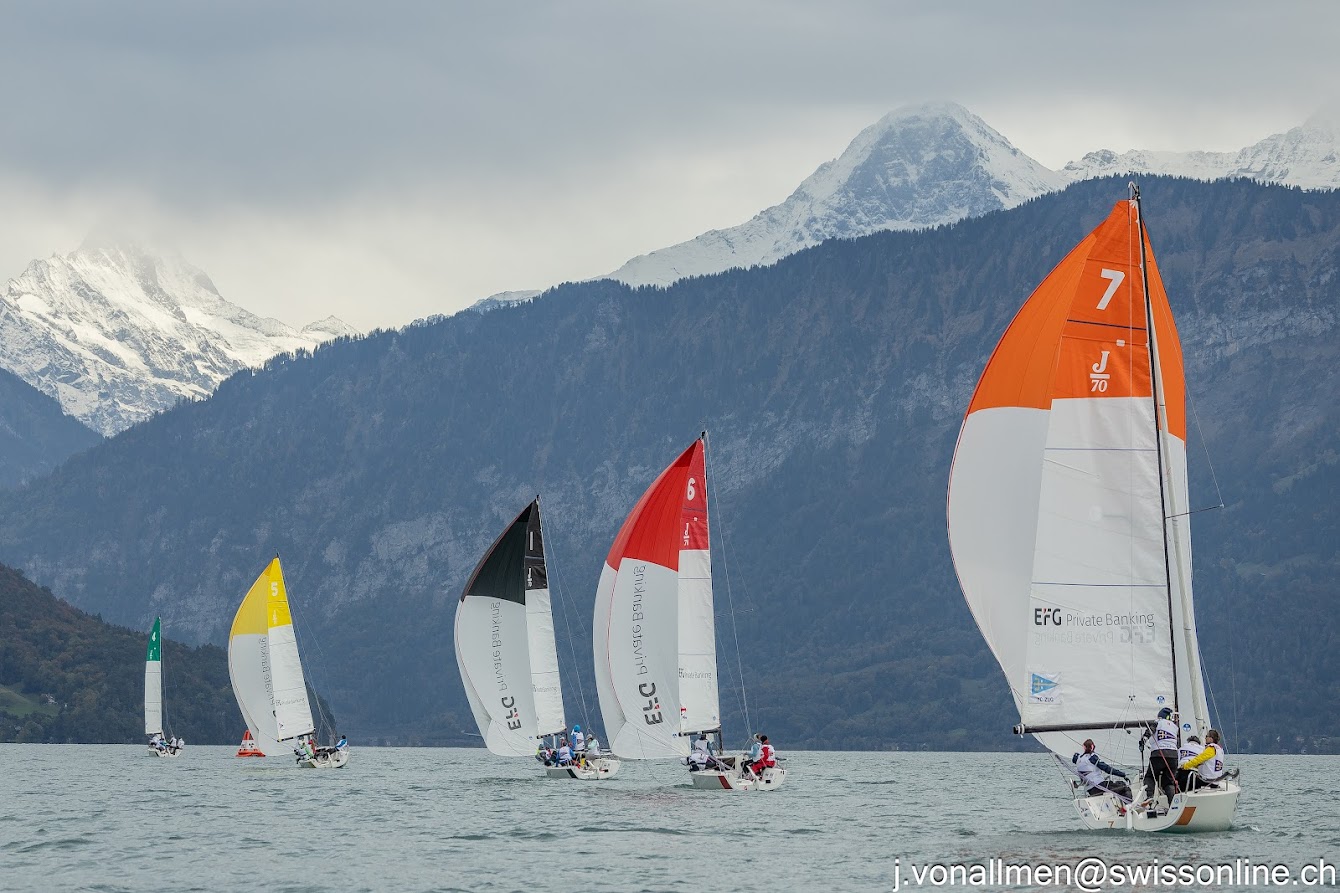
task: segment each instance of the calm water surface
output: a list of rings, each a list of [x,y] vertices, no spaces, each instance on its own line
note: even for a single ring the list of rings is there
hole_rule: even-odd
[[[1232,833],[1174,836],[1082,832],[1055,765],[1043,754],[787,753],[788,786],[769,794],[694,791],[678,765],[626,762],[619,777],[599,784],[541,778],[535,766],[464,749],[355,748],[349,767],[338,771],[299,771],[288,759],[239,760],[231,747],[191,747],[177,760],[155,759],[139,746],[0,745],[0,890],[194,891],[198,890],[351,891],[804,891],[893,890],[896,858],[907,890],[911,864],[984,860],[1077,862],[1090,854],[1121,861],[1282,862],[1297,868],[1321,858],[1340,862],[1340,757],[1240,757],[1247,788]]]

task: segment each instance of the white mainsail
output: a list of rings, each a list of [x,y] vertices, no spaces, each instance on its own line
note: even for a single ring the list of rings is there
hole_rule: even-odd
[[[720,722],[708,528],[707,490],[703,439],[698,439],[673,462],[644,493],[626,519],[609,552],[597,589],[593,627],[596,676],[601,712],[613,752],[636,760],[687,756],[692,732],[719,730]]]
[[[1139,724],[1152,721],[1162,706],[1179,708],[1186,733],[1209,727],[1192,609],[1184,396],[1180,347],[1167,298],[1133,202],[1120,202],[1110,216],[1057,266],[1019,312],[989,360],[963,423],[950,477],[948,516],[950,545],[962,589],[979,627],[1006,675],[1024,727],[1066,759],[1090,736],[1107,759],[1138,765]]]
[[[566,729],[538,499],[521,512],[485,553],[462,593],[455,617],[455,651],[462,682],[487,749],[502,756],[533,756],[539,736],[561,733]]]

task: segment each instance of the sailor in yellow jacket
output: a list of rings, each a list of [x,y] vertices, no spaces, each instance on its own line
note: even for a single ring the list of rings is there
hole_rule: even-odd
[[[1185,771],[1187,780],[1201,786],[1211,785],[1224,776],[1226,765],[1226,754],[1222,745],[1220,733],[1213,728],[1206,732],[1204,749],[1198,755],[1180,763],[1179,769]],[[1198,770],[1198,778],[1193,776],[1191,770]]]

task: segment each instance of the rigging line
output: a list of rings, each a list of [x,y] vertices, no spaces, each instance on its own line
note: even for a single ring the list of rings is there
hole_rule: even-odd
[[[1209,706],[1214,717],[1206,717],[1207,721],[1210,721],[1212,727],[1219,728],[1219,723],[1212,718],[1215,717],[1221,717],[1217,704],[1209,674],[1202,671],[1202,676],[1209,695]],[[1197,640],[1197,655],[1202,667],[1204,667],[1203,656]]]
[[[1198,509],[1195,509],[1167,516],[1167,520],[1188,516],[1208,511],[1213,511],[1227,507],[1221,502],[1217,505],[1209,506]]]
[[[1224,508],[1224,502],[1215,470],[1209,453],[1204,431],[1199,419],[1195,401],[1192,397],[1190,388],[1185,388],[1186,403],[1190,406],[1202,450],[1215,487],[1216,494],[1219,504],[1216,508]]]
[[[174,737],[170,725],[166,708],[168,683],[166,666],[169,662],[163,659],[166,655],[166,648],[161,631],[161,620],[160,623],[159,639],[160,657],[160,724],[164,727],[160,732],[167,731],[170,737]]]
[[[1233,729],[1234,733],[1240,729],[1238,709],[1238,704],[1236,694],[1236,674],[1233,657],[1234,648],[1228,648],[1230,668],[1230,683],[1234,725]],[[1235,742],[1235,747],[1237,746],[1237,742]]]
[[[733,597],[727,558],[727,543],[724,532],[725,526],[724,522],[717,525],[721,528],[722,552],[722,565],[726,584],[732,631],[736,653],[741,699],[747,733],[752,737],[754,730],[749,713],[738,635],[738,631],[733,604]],[[708,463],[709,450],[706,430],[703,434],[705,473],[709,479],[715,478]],[[716,503],[716,513],[720,519],[720,496],[713,499],[714,487],[709,484],[707,495],[708,500]],[[709,543],[709,560],[710,558],[710,541]]]
[[[322,699],[316,684],[317,668],[326,666],[326,657],[319,640],[310,630],[305,637],[317,654],[317,666],[303,667],[304,675],[304,686],[308,687],[307,678],[309,674],[312,679],[311,689],[319,723],[314,723],[317,727],[313,733],[320,740],[321,725],[324,724],[327,734],[333,736],[333,724],[322,707]],[[295,645],[298,639],[299,617],[292,600],[287,598],[287,580],[285,580],[285,594],[294,631]]]
[[[590,729],[588,710],[580,668],[575,655],[575,650],[568,615],[567,603],[568,598],[564,591],[566,589],[561,580],[561,576],[557,563],[552,561],[552,552],[546,548],[545,560],[546,568],[553,567],[556,590],[559,597],[560,613],[563,619],[570,656],[576,676],[581,706],[581,714],[582,722]]]

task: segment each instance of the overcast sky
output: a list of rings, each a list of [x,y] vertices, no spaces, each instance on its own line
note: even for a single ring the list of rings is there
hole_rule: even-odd
[[[148,234],[208,272],[226,299],[297,326],[332,313],[363,330],[456,310],[498,291],[541,287],[610,272],[630,257],[736,223],[783,199],[822,162],[838,155],[861,129],[898,106],[931,100],[959,101],[1032,156],[1053,169],[1094,149],[1234,150],[1297,125],[1340,92],[1340,3],[1135,2],[1131,3],[910,3],[839,0],[401,3],[0,2],[0,281],[18,275],[32,258],[73,250],[94,225]]]

